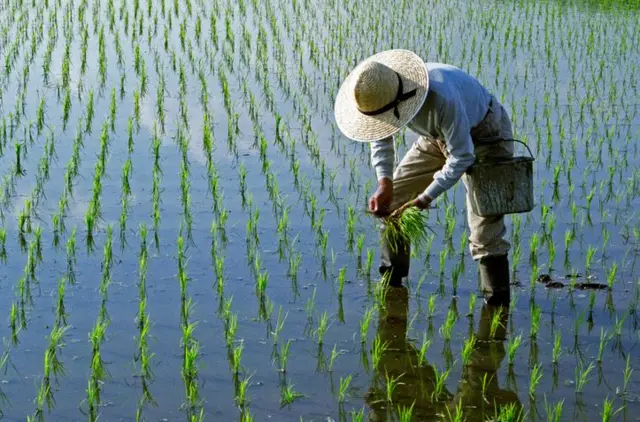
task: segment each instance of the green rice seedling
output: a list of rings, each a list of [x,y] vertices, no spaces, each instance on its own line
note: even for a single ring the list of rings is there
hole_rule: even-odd
[[[283,317],[282,314],[282,307],[280,306],[279,308],[277,321],[274,329],[271,333],[272,337],[273,335],[273,340],[274,344],[276,344],[278,340],[281,331],[288,315],[288,311]]]
[[[446,260],[448,256],[449,250],[448,248],[441,250],[439,254],[439,264],[441,280],[443,276],[444,277],[446,266]]]
[[[382,341],[379,335],[375,335],[372,345],[371,354],[374,368],[378,368],[379,363],[381,358],[388,349],[388,342],[382,342]]]
[[[504,309],[500,309],[492,315],[492,318],[490,324],[490,337],[495,339],[498,328],[503,327],[504,329],[504,323],[503,325],[502,319],[504,315],[504,312],[508,312]]]
[[[115,124],[117,112],[116,91],[115,87],[111,89],[110,106],[110,121],[111,131],[115,133]]]
[[[423,338],[419,352],[419,364],[425,366],[427,365],[427,354],[429,349],[432,344],[432,340],[427,338],[427,334],[423,332]]]
[[[431,294],[430,296],[429,294],[428,307],[428,319],[432,319],[435,311],[435,306],[437,298],[437,294]]]
[[[350,414],[351,416],[351,422],[363,422],[364,420],[364,409],[360,409],[359,411],[351,410]]]
[[[621,337],[622,335],[622,328],[626,319],[626,315],[623,315],[621,319],[619,319],[617,315],[616,317],[616,321],[614,325],[614,332],[617,337]]]
[[[591,363],[585,368],[583,362],[579,361],[575,368],[575,393],[580,395],[583,391],[585,386],[590,379],[590,374],[594,368],[593,362]]]
[[[532,266],[537,266],[537,255],[540,244],[540,242],[539,237],[537,233],[533,233],[530,240],[529,244],[529,248],[530,252],[529,261]]]
[[[431,401],[433,402],[437,401],[442,397],[444,390],[446,381],[449,375],[452,368],[446,370],[441,372],[439,372],[436,366],[432,365],[434,373],[434,381],[433,379],[434,387],[431,396]]]
[[[412,419],[413,413],[413,409],[415,405],[415,401],[410,405],[412,406],[405,406],[399,405],[397,409],[398,413],[398,417],[400,422],[410,422]]]
[[[554,346],[552,352],[552,361],[554,365],[557,365],[559,361],[560,356],[562,355],[561,336],[561,331],[559,330],[555,332],[554,337]]]
[[[182,376],[185,387],[185,392],[188,409],[187,412],[190,415],[197,412],[196,408],[200,402],[199,389],[197,380],[198,376],[198,370],[196,361],[200,354],[199,349],[199,343],[193,339],[189,344],[184,346],[184,355],[182,372]]]
[[[66,310],[64,301],[66,288],[66,277],[61,277],[58,282],[57,296],[56,305],[56,326],[67,326]]]
[[[60,242],[60,232],[63,230],[64,226],[63,220],[64,221],[59,213],[53,213],[52,216],[53,239],[52,243],[57,250]],[[0,258],[1,256],[1,249],[0,251]]]
[[[108,321],[97,321],[89,335],[92,346],[92,357],[90,365],[91,371],[90,390],[88,390],[88,401],[90,408],[95,410],[101,401],[100,396],[100,385],[106,378],[108,376],[101,353],[100,348],[105,336],[106,330],[108,326]]]
[[[290,406],[295,400],[306,397],[304,394],[295,391],[292,384],[287,384],[281,387],[281,408],[285,406]]]
[[[459,279],[462,274],[464,270],[464,266],[462,263],[458,263],[453,269],[452,274],[452,280],[453,291],[452,293],[454,297],[457,296],[457,289],[459,281]]]
[[[287,364],[288,360],[291,341],[287,340],[285,344],[280,347],[280,350],[278,354],[279,360],[279,366],[280,366],[279,370],[282,372],[286,372]]]
[[[526,416],[522,407],[519,403],[515,403],[511,402],[503,406],[495,406],[495,415],[492,419],[501,422],[514,421],[519,422],[524,420],[525,416]]]
[[[25,200],[23,209],[20,212],[18,216],[18,226],[21,234],[30,233],[32,228],[31,225],[32,201],[27,197]]]
[[[449,406],[446,407],[447,416],[447,420],[450,422],[462,422],[465,420],[462,399],[459,399],[454,409],[454,413],[452,414]],[[408,421],[411,419],[405,419]]]
[[[287,275],[293,279],[291,280],[297,281],[297,276],[302,259],[302,256],[297,252],[289,256]]]
[[[71,234],[67,240],[66,244],[67,264],[67,268],[66,275],[68,280],[72,285],[75,284],[76,279],[75,278],[76,251],[76,226],[72,230]]]
[[[58,377],[65,375],[64,365],[59,358],[59,351],[64,345],[62,340],[69,326],[56,326],[53,327],[49,337],[49,343],[45,351],[44,362],[44,373],[36,399],[36,414],[41,415],[44,402],[46,401],[48,409],[52,409],[55,404],[51,383],[51,379],[58,380]]]
[[[0,260],[4,263],[8,262],[7,261],[6,240],[6,230],[4,227],[0,227]]]
[[[507,348],[508,356],[508,363],[510,367],[514,364],[517,351],[522,342],[522,335],[517,335],[519,336],[511,337],[509,340]]]
[[[17,346],[18,342],[18,334],[21,328],[18,321],[19,317],[18,310],[18,306],[14,301],[11,306],[10,315],[10,320],[9,324],[11,329],[11,343]]]
[[[390,377],[385,367],[385,393],[386,399],[388,403],[393,403],[393,395],[397,387],[402,384],[400,380],[404,374],[400,374],[399,376],[395,377]]]
[[[366,343],[368,335],[368,331],[370,326],[373,315],[375,311],[375,307],[369,307],[364,313],[362,318],[359,323],[360,331],[360,340],[362,344]]]
[[[418,248],[424,247],[428,240],[427,234],[425,230],[427,226],[427,216],[415,207],[411,207],[406,210],[398,217],[393,216],[386,219],[383,235],[393,251],[397,251],[399,246],[403,244],[410,244]]]
[[[228,347],[231,348],[235,339],[235,335],[237,330],[238,322],[237,314],[231,314],[225,321],[225,335]]]
[[[624,373],[623,372],[624,382],[622,391],[625,393],[629,392],[628,391],[628,386],[633,372],[633,368],[631,367],[630,354],[627,354],[627,356]]]
[[[470,359],[471,355],[474,350],[476,343],[476,339],[475,335],[472,334],[465,342],[461,352],[462,358],[462,366],[466,366],[470,363]]]
[[[604,352],[606,345],[611,338],[613,336],[607,334],[603,327],[601,327],[600,339],[599,342],[597,360],[598,363],[602,363],[602,360]]]
[[[71,91],[67,88],[63,104],[63,131],[66,131],[66,129],[68,121],[70,114],[72,102],[71,104]]]
[[[231,357],[231,362],[232,370],[235,375],[239,374],[241,370],[241,366],[242,356],[244,348],[244,343],[240,342],[237,346],[233,347],[230,357]]]
[[[530,337],[536,338],[539,330],[540,323],[541,309],[538,305],[534,304],[530,309]]]
[[[339,272],[338,281],[339,290],[338,291],[338,296],[341,297],[343,292],[346,275],[346,267],[342,267]]]
[[[589,319],[592,319],[593,310],[594,310],[596,296],[594,291],[591,291],[589,297],[589,306],[588,310],[589,314]]]
[[[419,293],[424,282],[429,274],[429,272],[427,271],[425,271],[418,280],[418,282],[416,288],[417,295],[419,295]]]
[[[529,396],[533,399],[535,399],[537,387],[543,375],[541,367],[541,364],[537,364],[532,367],[530,372],[529,391]]]
[[[45,97],[42,97],[39,102],[39,104],[36,113],[36,123],[37,135],[40,136],[44,127],[45,123],[45,113],[46,101]]]
[[[604,400],[602,407],[602,422],[608,422],[612,421],[614,417],[624,409],[624,406],[615,411],[613,409],[613,399],[610,400],[607,396]]]
[[[335,361],[343,352],[337,350],[337,344],[334,344],[329,361],[329,363],[327,367],[327,372],[332,372]]]
[[[598,249],[591,245],[588,248],[586,256],[585,268],[587,272],[590,272],[592,265],[593,258]]]
[[[471,293],[469,297],[468,310],[467,317],[472,318],[474,314],[475,305],[477,298],[476,294],[475,293]]]
[[[363,251],[365,239],[365,235],[362,233],[358,235],[356,242],[358,261],[361,259]]]
[[[614,283],[615,285],[617,272],[618,267],[616,262],[614,262],[611,267],[607,270],[607,283],[609,287],[609,289],[613,289]]]
[[[352,378],[352,377],[351,373],[345,377],[340,377],[339,383],[338,396],[338,401],[339,403],[343,403],[349,395],[348,392]]]
[[[19,142],[15,142],[17,143],[14,143],[16,154],[16,162],[14,167],[13,174],[17,177],[23,176],[26,174],[24,169],[22,166],[22,144]]]
[[[318,321],[318,325],[315,331],[315,334],[318,344],[321,345],[323,344],[323,338],[329,326],[328,317],[327,311],[325,310],[321,316]]]
[[[315,308],[316,289],[317,289],[315,286],[312,294],[311,297],[307,299],[305,307],[305,313],[306,313],[309,320],[312,320]]]
[[[244,412],[248,403],[247,396],[247,391],[250,384],[251,376],[250,376],[243,379],[238,385],[236,389],[235,401],[237,406]]]
[[[443,324],[440,328],[440,333],[445,340],[450,340],[453,329],[457,320],[457,315],[454,309],[450,308],[447,314],[447,316]]]
[[[257,294],[261,297],[264,297],[269,278],[269,274],[268,271],[262,271],[264,272],[260,272],[257,276],[256,283],[256,290]]]
[[[560,422],[562,419],[562,414],[564,399],[559,401],[555,406],[549,405],[546,400],[546,395],[545,398],[545,402],[546,418],[547,422]]]
[[[94,93],[93,89],[89,89],[86,105],[85,118],[85,128],[84,130],[86,134],[91,133],[92,129],[92,123],[95,111],[94,110]]]

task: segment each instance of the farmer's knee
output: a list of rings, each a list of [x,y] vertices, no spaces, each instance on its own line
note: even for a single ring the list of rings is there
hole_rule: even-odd
[[[510,247],[509,242],[505,239],[506,229],[503,216],[491,217],[480,217],[470,212],[469,215],[469,222],[470,230],[469,243],[470,251],[474,260],[477,260],[485,256],[498,255],[503,255],[507,253]]]

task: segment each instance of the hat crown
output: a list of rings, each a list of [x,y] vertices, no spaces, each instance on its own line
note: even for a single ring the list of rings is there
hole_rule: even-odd
[[[355,77],[354,90],[354,98],[359,110],[363,112],[371,112],[377,110],[393,101],[397,95],[399,81],[396,72],[389,67],[381,63],[374,61],[370,61],[362,64]]]

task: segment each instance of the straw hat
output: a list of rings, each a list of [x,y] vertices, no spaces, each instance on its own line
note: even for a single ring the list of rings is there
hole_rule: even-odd
[[[418,112],[426,99],[429,83],[427,67],[423,60],[412,51],[395,49],[381,52],[370,57],[362,62],[347,76],[338,93],[334,109],[337,125],[346,137],[361,142],[370,142],[383,139],[396,133],[410,121]]]

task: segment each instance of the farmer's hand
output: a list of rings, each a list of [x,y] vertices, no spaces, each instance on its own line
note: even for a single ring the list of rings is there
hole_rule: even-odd
[[[422,200],[421,197],[419,197],[406,203],[392,213],[391,217],[398,217],[406,210],[411,207],[415,207],[422,210],[429,208],[432,201],[432,199],[428,197],[424,197]]]
[[[387,216],[389,212],[389,208],[391,204],[393,196],[393,182],[389,179],[383,178],[378,181],[378,187],[376,191],[369,200],[369,211],[379,217]]]

